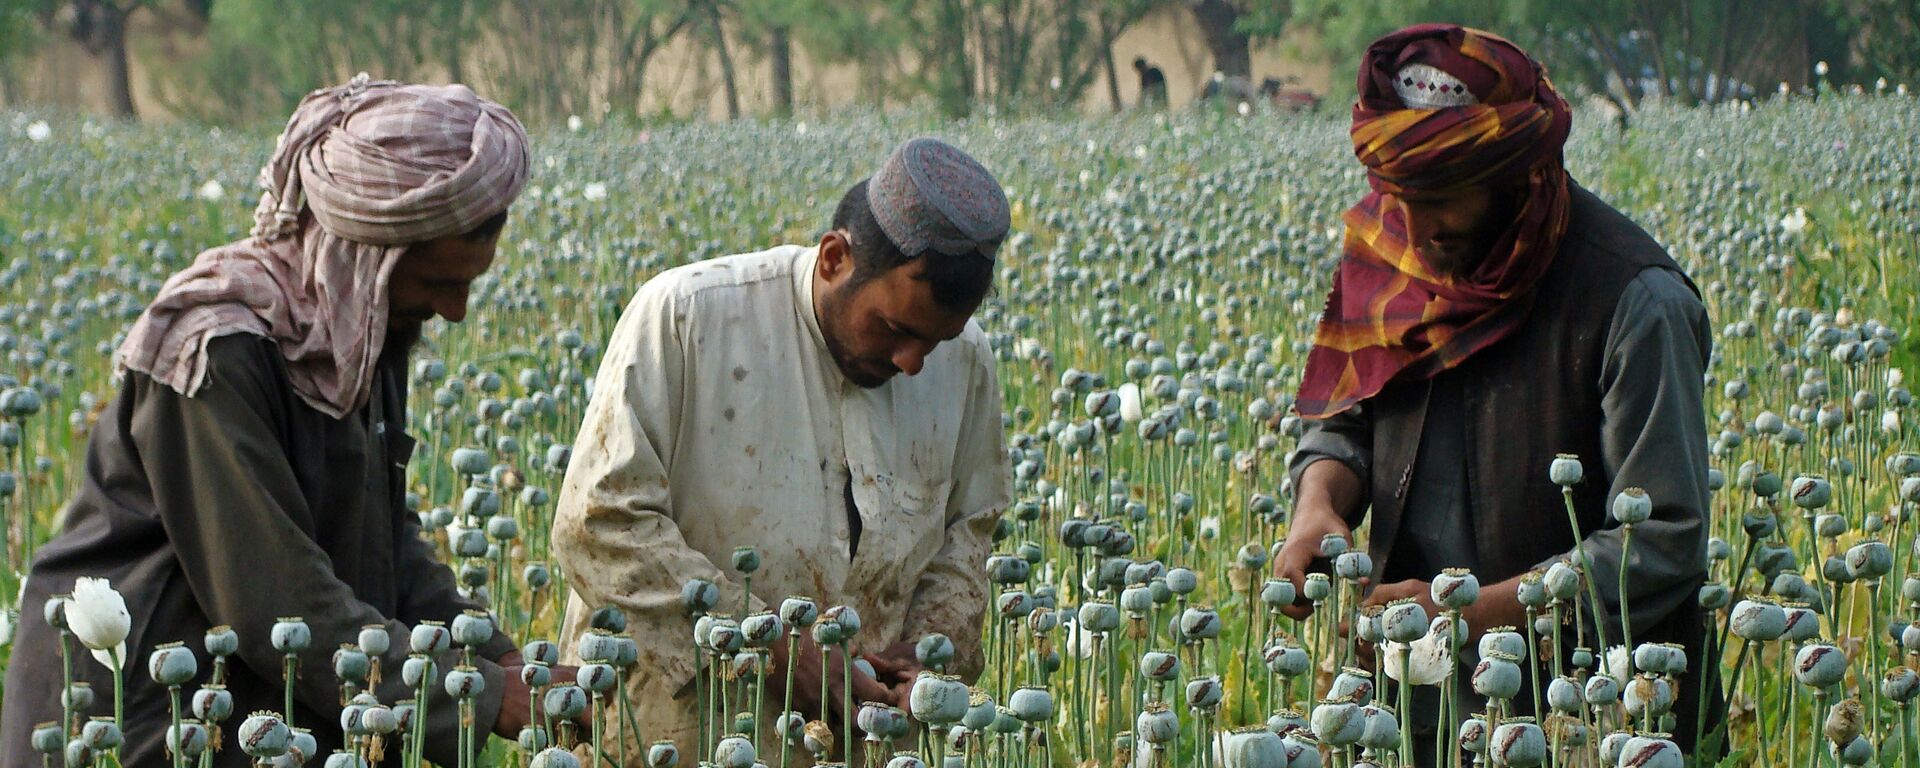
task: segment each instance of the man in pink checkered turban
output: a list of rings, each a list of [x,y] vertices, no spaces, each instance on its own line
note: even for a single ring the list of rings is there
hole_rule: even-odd
[[[297,107],[259,179],[265,188],[250,238],[206,251],[168,282],[130,330],[115,359],[125,383],[90,437],[85,475],[58,537],[37,553],[24,598],[38,606],[70,590],[79,576],[104,577],[125,596],[134,626],[123,655],[136,669],[158,644],[184,640],[210,670],[200,639],[229,625],[239,638],[223,680],[235,714],[283,709],[282,654],[269,643],[280,617],[300,617],[312,634],[294,688],[291,722],[311,730],[323,754],[342,746],[341,698],[330,659],[341,643],[360,643],[387,674],[365,685],[386,704],[416,696],[400,679],[411,626],[482,609],[486,598],[437,562],[406,499],[406,467],[416,443],[405,433],[408,349],[432,317],[462,321],[471,283],[490,267],[506,216],[529,173],[528,136],[511,112],[460,85],[429,86],[370,81],[364,74],[346,85],[311,92]],[[61,720],[61,633],[39,620],[21,630],[6,680],[0,767],[38,763],[26,742],[37,723]],[[511,739],[528,723],[520,654],[506,634],[476,648],[485,687],[472,714],[477,725]],[[455,764],[459,708],[434,685],[425,709],[426,757],[439,764]],[[145,675],[128,673],[124,722],[168,723],[168,692]],[[163,764],[163,728],[130,729],[121,759],[130,766]],[[75,679],[112,691],[111,674],[101,665],[75,662]],[[215,765],[247,764],[230,737]],[[449,654],[437,666],[448,671],[458,660]],[[213,723],[231,732],[238,720]]]

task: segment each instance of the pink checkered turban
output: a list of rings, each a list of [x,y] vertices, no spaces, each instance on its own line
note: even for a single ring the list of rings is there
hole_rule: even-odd
[[[297,106],[258,180],[264,188],[251,238],[202,252],[190,267],[172,276],[133,326],[117,354],[117,370],[142,372],[188,397],[206,382],[208,341],[224,335],[253,332],[277,344],[297,395],[314,408],[337,419],[360,408],[368,397],[388,326],[388,282],[395,264],[412,244],[465,233],[506,210],[525,184],[530,165],[527,133],[510,111],[461,85],[431,86],[370,81],[364,73],[346,85],[314,91]]]

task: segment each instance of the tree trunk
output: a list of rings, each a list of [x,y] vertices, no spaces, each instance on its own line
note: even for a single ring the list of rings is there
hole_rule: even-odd
[[[740,106],[734,67],[729,47],[726,39],[719,8],[717,2],[707,2],[706,7],[714,46],[722,72],[722,76],[729,120],[737,120],[740,116]]]
[[[1102,14],[1099,20],[1102,52],[1102,61],[1108,81],[1108,93],[1114,113],[1118,114],[1124,110],[1118,79],[1119,75],[1115,61],[1114,43],[1118,35],[1112,28],[1112,23]]]
[[[1251,79],[1250,44],[1248,36],[1235,28],[1240,13],[1226,0],[1189,0],[1188,6],[1200,26],[1214,61],[1215,69],[1227,76]]]
[[[129,61],[126,46],[126,30],[127,12],[102,2],[102,17],[98,32],[101,45],[101,52],[106,58],[106,87],[113,116],[125,119],[137,119],[137,114],[132,100]]]
[[[784,26],[778,26],[771,31],[770,50],[773,105],[776,115],[783,117],[792,116],[794,96],[793,90],[792,49],[790,30]]]

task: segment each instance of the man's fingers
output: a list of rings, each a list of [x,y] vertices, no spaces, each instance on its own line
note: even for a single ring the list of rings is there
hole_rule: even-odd
[[[1307,620],[1311,615],[1313,610],[1311,605],[1302,606],[1302,605],[1295,604],[1281,607],[1281,612],[1285,615],[1296,620]]]

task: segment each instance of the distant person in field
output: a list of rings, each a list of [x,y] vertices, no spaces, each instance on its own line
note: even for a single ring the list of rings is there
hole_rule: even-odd
[[[877,673],[853,673],[852,700],[907,704],[906,693],[919,669],[914,644],[929,633],[947,634],[958,654],[949,670],[968,677],[982,668],[980,622],[989,596],[983,566],[1011,488],[994,355],[973,316],[991,287],[998,249],[1008,233],[1011,212],[998,180],[973,158],[945,142],[919,137],[897,148],[873,176],[852,186],[841,198],[828,229],[813,245],[788,245],[685,265],[662,273],[641,286],[612,333],[556,507],[551,542],[573,590],[563,632],[569,658],[600,608],[624,611],[642,659],[629,684],[638,712],[638,737],[675,740],[685,755],[712,754],[699,742],[701,654],[690,641],[695,630],[681,590],[693,578],[719,585],[718,614],[777,610],[788,596],[807,596],[822,610],[839,605],[853,607],[862,623],[850,649]],[[795,666],[794,707],[810,719],[838,712],[844,671],[837,657],[824,669],[810,634],[803,632],[799,651],[789,658],[785,641],[772,643],[761,724],[770,729],[784,699],[787,666]],[[731,559],[736,547],[755,547],[762,560],[748,591]],[[860,740],[830,719],[842,746]],[[820,702],[822,674],[832,688]]]
[[[1653,238],[1569,177],[1561,159],[1571,114],[1539,64],[1504,38],[1459,26],[1421,24],[1373,42],[1361,65],[1350,136],[1373,189],[1345,214],[1345,247],[1294,406],[1308,424],[1290,466],[1297,508],[1275,566],[1277,575],[1301,583],[1329,533],[1345,536],[1371,516],[1369,604],[1415,599],[1437,616],[1429,582],[1445,568],[1470,568],[1482,585],[1478,601],[1463,613],[1471,633],[1461,663],[1471,665],[1481,632],[1527,621],[1516,591],[1524,575],[1572,557],[1577,543],[1590,554],[1611,642],[1620,642],[1621,527],[1608,514],[1617,495],[1637,486],[1652,499],[1652,516],[1634,527],[1629,602],[1634,643],[1679,642],[1695,671],[1717,668],[1705,655],[1697,591],[1705,580],[1709,488],[1702,392],[1710,341],[1708,319],[1695,286]],[[1573,487],[1578,543],[1548,469],[1556,454],[1578,455],[1585,480]],[[1678,740],[1691,750],[1699,680],[1678,684]],[[1436,688],[1420,686],[1410,724],[1433,723]],[[1457,713],[1480,711],[1464,692]],[[1531,696],[1513,702],[1527,715]]]
[[[1140,99],[1140,106],[1152,108],[1163,108],[1169,103],[1166,79],[1161,67],[1152,65],[1145,57],[1136,57],[1133,62],[1133,67],[1139,77]]]
[[[161,766],[170,697],[147,673],[146,660],[157,645],[183,640],[198,658],[199,676],[182,698],[206,681],[214,667],[202,641],[209,629],[227,624],[238,637],[225,682],[234,704],[216,766],[251,766],[233,734],[249,712],[283,709],[283,655],[270,641],[278,617],[301,617],[313,641],[300,655],[291,722],[311,731],[319,747],[309,764],[342,747],[340,691],[331,659],[342,643],[354,643],[366,626],[384,628],[390,638],[376,695],[388,705],[416,695],[401,676],[412,625],[484,608],[458,592],[453,573],[436,559],[404,497],[415,441],[406,434],[408,351],[435,316],[457,323],[465,318],[470,284],[493,264],[498,235],[529,171],[528,137],[513,113],[459,85],[439,87],[369,81],[364,74],[347,85],[315,91],[298,105],[259,178],[265,188],[249,238],[202,252],[193,265],[171,277],[129,331],[114,360],[125,381],[90,436],[84,474],[59,535],[38,551],[25,585],[25,616],[7,668],[0,766],[26,768],[42,762],[28,742],[37,724],[61,720],[61,635],[40,617],[40,607],[83,577],[106,578],[125,598],[133,627],[124,654],[126,741],[120,760],[128,766]],[[511,638],[497,633],[475,659],[486,685],[472,717],[477,728],[512,739],[529,720],[518,652]],[[435,684],[428,708],[426,756],[440,765],[455,764],[459,707]],[[111,711],[112,675],[73,642],[74,677],[91,684],[97,703],[78,719]],[[451,651],[436,660],[442,674],[460,661]]]

